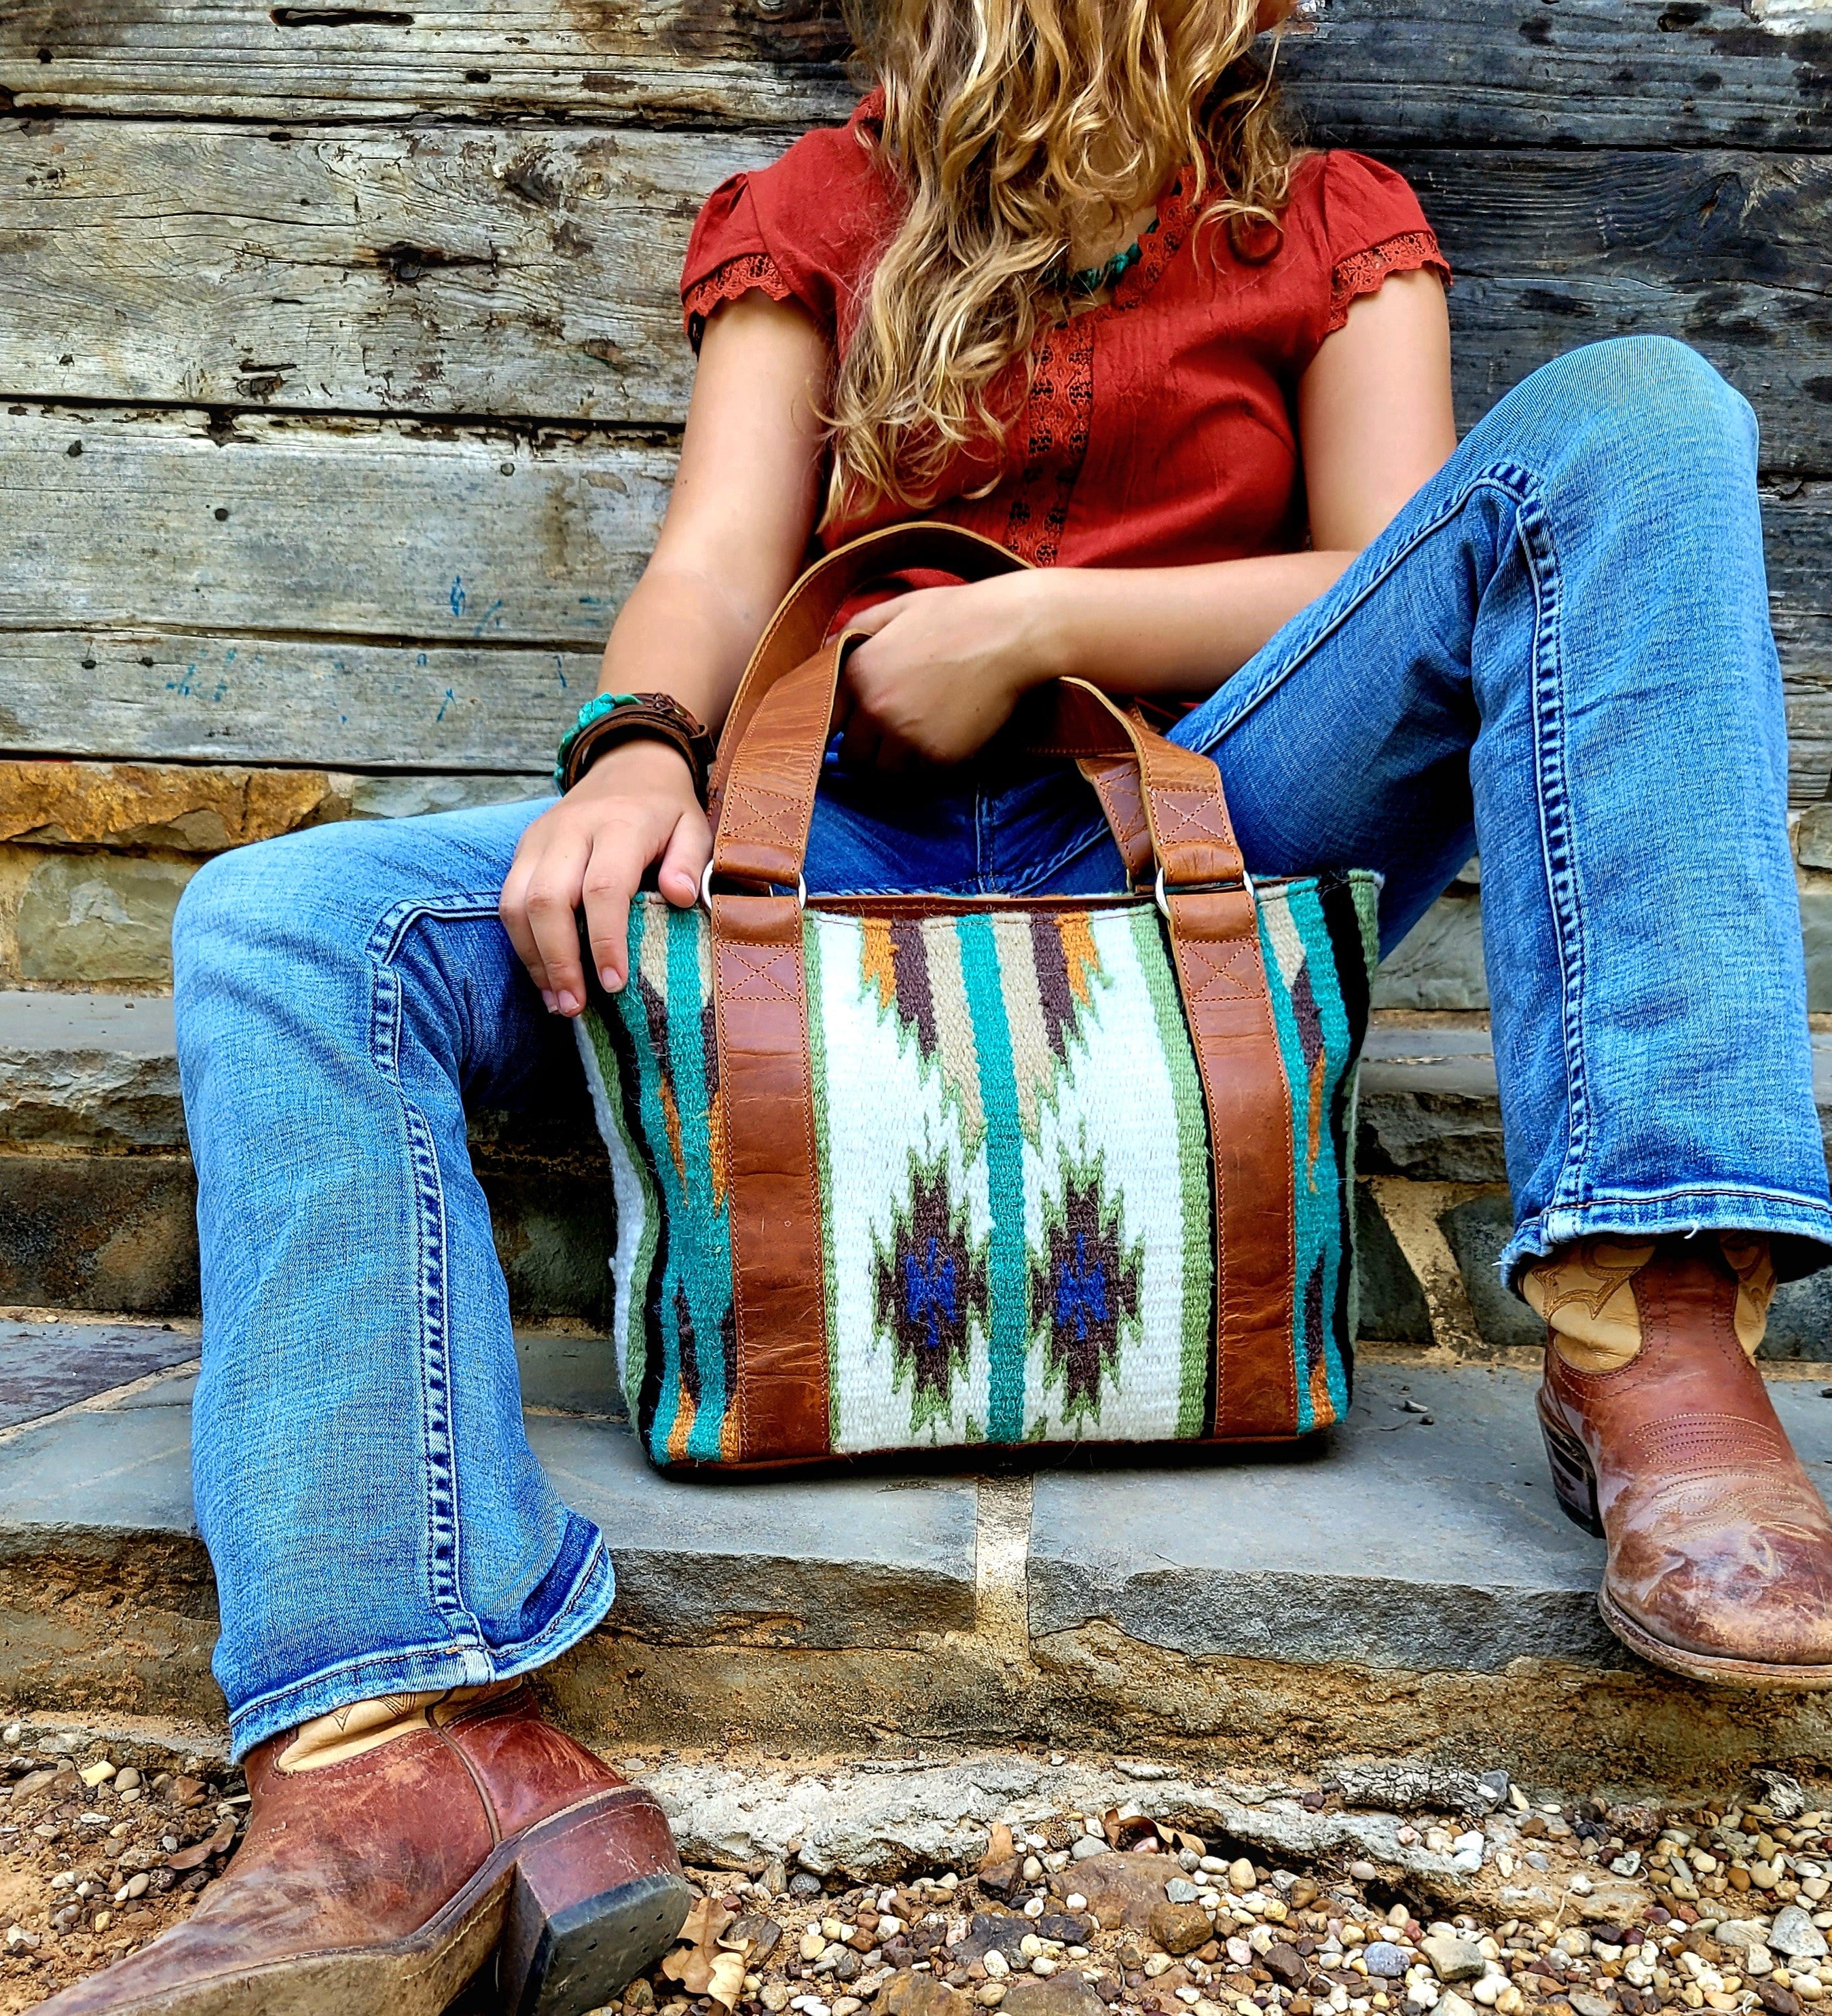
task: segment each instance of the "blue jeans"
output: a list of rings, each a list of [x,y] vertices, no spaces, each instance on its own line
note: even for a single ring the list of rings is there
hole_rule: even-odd
[[[1794,1271],[1829,1258],[1832,1211],[1811,1082],[1799,920],[1784,821],[1784,724],[1766,606],[1751,411],[1697,356],[1673,342],[1638,338],[1584,348],[1539,371],[1498,405],[1344,576],[1179,725],[1176,738],[1215,757],[1250,867],[1261,877],[1358,864],[1384,872],[1383,944],[1396,944],[1481,842],[1484,931],[1516,1223],[1507,1266],[1585,1233],[1743,1227],[1789,1237]],[[196,1510],[218,1576],[223,1628],[216,1658],[237,1748],[354,1699],[503,1677],[549,1661],[600,1620],[614,1595],[605,1537],[558,1499],[525,1441],[505,1287],[466,1145],[466,1101],[511,1102],[556,1033],[496,920],[496,896],[533,803],[391,823],[328,826],[218,858],[190,884],[175,935],[180,1056],[199,1185],[206,1331],[194,1427]],[[1072,770],[979,766],[934,785],[828,772],[810,841],[811,888],[1094,892],[1121,885],[1121,866],[1091,797]]]

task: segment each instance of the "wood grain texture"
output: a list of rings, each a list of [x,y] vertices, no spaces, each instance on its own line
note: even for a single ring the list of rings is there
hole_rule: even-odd
[[[315,634],[450,647],[533,646],[559,653],[595,650],[653,543],[672,467],[670,448],[601,436],[498,441],[485,432],[386,421],[318,422],[252,416],[216,428],[202,413],[16,409],[0,416],[0,448],[9,475],[0,492],[0,627],[128,627],[264,634]]]
[[[851,99],[832,0],[474,0],[466,4],[268,6],[254,0],[31,0],[0,6],[0,82],[18,107],[232,117],[286,123],[430,113],[480,117],[560,113],[581,118],[794,126],[839,115]],[[1323,0],[1314,35],[1289,38],[1283,60],[1318,130],[1355,142],[1815,148],[1832,142],[1832,30],[1798,0]]]
[[[207,415],[24,410],[0,415],[0,450],[9,473],[0,507],[0,754],[295,763],[333,769],[538,771],[593,679],[598,647],[651,544],[665,497],[670,456],[664,447],[606,437],[506,442],[480,431],[387,421],[308,422],[254,416],[213,430]],[[1822,793],[1832,761],[1832,483],[1783,481],[1765,491],[1771,585],[1794,728],[1796,794]]]
[[[195,115],[290,123],[432,114],[485,118],[560,113],[584,119],[797,126],[842,117],[856,95],[841,68],[848,44],[822,0],[457,0],[459,4],[272,6],[266,0],[30,0],[0,6],[0,83],[19,108]]]
[[[692,223],[706,192],[732,171],[772,159],[782,142],[769,135],[468,128],[305,135],[144,121],[87,121],[10,137],[0,157],[0,240],[13,283],[0,293],[0,393],[13,395],[678,423],[685,410],[693,359],[680,326],[678,279]]]
[[[678,326],[676,277],[703,193],[730,171],[772,157],[778,136],[532,129],[266,134],[155,122],[79,121],[16,137],[0,157],[0,237],[16,283],[0,295],[0,394],[90,398],[678,423],[690,387],[692,359]],[[1459,409],[1467,423],[1534,366],[1577,343],[1643,330],[1676,335],[1700,347],[1753,401],[1763,422],[1768,466],[1803,473],[1832,473],[1832,318],[1825,248],[1832,240],[1832,160],[1711,150],[1669,153],[1410,150],[1388,157],[1413,179],[1460,278],[1453,295]]]
[[[1285,70],[1317,136],[1337,144],[1668,147],[1728,144],[1746,149],[1816,149],[1832,145],[1832,22],[1824,8],[1794,0],[1325,0],[1316,34],[1287,38]]]
[[[1575,345],[1617,335],[1652,332],[1675,337],[1700,350],[1753,404],[1762,423],[1764,467],[1812,475],[1832,472],[1832,159],[1716,151],[1578,153],[1438,150],[1390,156],[1413,182],[1458,276],[1452,295],[1459,417],[1467,426],[1533,368]]]
[[[0,747],[9,754],[158,760],[526,776],[528,796],[543,790],[560,736],[596,682],[597,653],[381,644],[249,634],[74,630],[0,632]]]

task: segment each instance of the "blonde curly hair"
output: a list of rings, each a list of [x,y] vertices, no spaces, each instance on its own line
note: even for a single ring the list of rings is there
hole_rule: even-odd
[[[934,501],[943,469],[962,448],[995,444],[1012,415],[994,411],[995,386],[1013,359],[1028,354],[1039,330],[1075,311],[1068,269],[1077,229],[1113,229],[1157,196],[1179,168],[1193,164],[1207,221],[1226,221],[1237,250],[1274,247],[1294,158],[1272,77],[1249,53],[1258,35],[1289,13],[1293,0],[849,0],[848,24],[884,95],[876,149],[909,207],[880,258],[830,394],[830,520],[863,499],[887,496],[918,509]]]

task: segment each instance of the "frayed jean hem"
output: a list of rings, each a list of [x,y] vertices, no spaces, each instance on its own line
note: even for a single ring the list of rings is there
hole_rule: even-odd
[[[615,1575],[609,1552],[599,1533],[574,1583],[552,1619],[531,1638],[511,1645],[494,1647],[442,1643],[370,1654],[329,1665],[281,1689],[270,1690],[230,1712],[231,1758],[236,1763],[268,1738],[351,1704],[383,1696],[487,1684],[530,1672],[558,1658],[602,1622],[615,1599]]]

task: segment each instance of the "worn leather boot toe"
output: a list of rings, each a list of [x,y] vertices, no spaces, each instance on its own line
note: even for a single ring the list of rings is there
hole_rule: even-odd
[[[495,1950],[500,2006],[512,2016],[576,2016],[603,2003],[668,1948],[690,1902],[666,1820],[655,1800],[542,1721],[523,1689],[408,1732],[358,1756],[305,1772],[279,1769],[286,1735],[258,1747],[247,1759],[251,1815],[243,1847],[189,1921],[41,2007],[45,2016],[437,2016]]]
[[[1733,1326],[1737,1282],[1713,1240],[1667,1240],[1633,1280],[1643,1342],[1630,1363],[1600,1374],[1577,1371],[1549,1339],[1539,1411],[1560,1500],[1568,1515],[1607,1540],[1608,1555],[1599,1607],[1612,1632],[1650,1662],[1699,1681],[1769,1689],[1832,1690],[1832,1518],[1781,1427],[1760,1374],[1737,1341]]]

